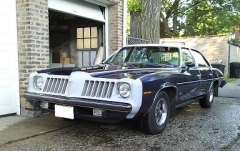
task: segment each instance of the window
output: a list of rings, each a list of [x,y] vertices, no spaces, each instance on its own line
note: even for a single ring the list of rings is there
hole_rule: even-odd
[[[87,49],[98,48],[98,44],[97,40],[98,38],[97,31],[97,27],[87,27],[83,28],[77,28],[77,49]]]
[[[149,63],[173,65],[173,67],[179,65],[179,50],[178,48],[170,47],[154,47],[148,46],[150,47],[128,47],[124,48],[107,60],[106,63],[121,64],[125,62],[126,63]]]
[[[129,48],[123,48],[122,50],[117,53],[117,55],[114,55],[114,56],[110,58],[111,59],[106,62],[117,64],[122,64],[125,60],[129,53],[131,49]]]
[[[191,54],[188,49],[181,49],[182,51],[182,62],[185,67],[185,64],[188,62],[194,62],[194,60]]]
[[[195,60],[199,67],[208,67],[209,66],[207,62],[205,60],[201,54],[195,51],[191,51],[192,54],[195,59]]]

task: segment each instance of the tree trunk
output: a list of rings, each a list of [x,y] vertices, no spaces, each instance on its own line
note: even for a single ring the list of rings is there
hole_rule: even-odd
[[[161,25],[160,30],[161,28],[161,38],[168,38],[172,37],[172,32],[170,30],[169,26],[168,21],[165,16],[164,16],[162,12],[160,12],[160,16],[162,20],[161,24],[159,25]]]
[[[130,27],[130,35],[133,37],[140,38],[148,40],[150,40],[154,43],[159,43],[160,35],[160,14],[161,0],[141,0],[142,6],[143,4],[143,10],[142,8],[141,12],[131,12],[130,14],[131,18]]]
[[[173,35],[176,36],[178,35],[177,27],[178,25],[177,24],[178,10],[180,0],[175,0],[175,1],[173,5]]]

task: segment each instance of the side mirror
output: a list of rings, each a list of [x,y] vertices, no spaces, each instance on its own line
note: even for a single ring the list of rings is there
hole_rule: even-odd
[[[189,69],[190,68],[195,66],[195,63],[193,62],[186,62],[185,64],[187,68],[186,70],[188,71]]]
[[[194,67],[195,65],[195,63],[193,62],[188,62],[184,64],[186,65],[186,66],[190,68],[190,67]]]

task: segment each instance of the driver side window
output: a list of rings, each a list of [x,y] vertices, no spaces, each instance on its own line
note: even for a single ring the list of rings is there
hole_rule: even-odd
[[[194,60],[189,50],[187,49],[181,49],[182,53],[182,65],[185,66],[186,66],[186,63],[193,62],[194,62]]]

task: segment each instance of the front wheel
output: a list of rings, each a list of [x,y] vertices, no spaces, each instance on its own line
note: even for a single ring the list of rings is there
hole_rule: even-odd
[[[202,108],[210,108],[212,106],[214,98],[214,88],[215,90],[214,85],[211,85],[211,86],[208,92],[203,98],[199,100],[199,103]]]
[[[168,94],[164,91],[161,91],[157,96],[153,103],[152,107],[150,109],[147,114],[142,117],[141,122],[141,128],[146,132],[152,134],[156,134],[160,133],[165,129],[168,122],[169,121],[170,105]]]

